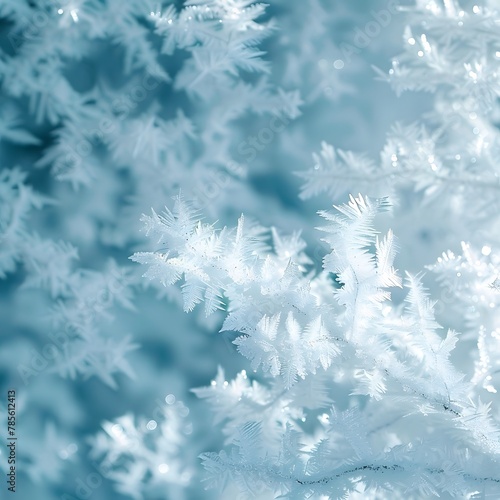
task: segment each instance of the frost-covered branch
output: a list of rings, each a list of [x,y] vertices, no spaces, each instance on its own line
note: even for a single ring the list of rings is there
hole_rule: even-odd
[[[195,392],[214,403],[218,423],[223,423],[228,443],[241,447],[242,432],[250,444],[255,433],[264,435],[269,452],[278,453],[277,431],[288,426],[305,439],[301,422],[308,422],[314,412],[326,409],[334,387],[321,378],[323,372],[334,378],[347,373],[352,395],[371,396],[369,407],[385,406],[384,399],[394,397],[402,403],[402,417],[416,419],[433,434],[438,425],[451,425],[460,441],[480,456],[493,461],[500,451],[497,429],[489,414],[489,406],[468,400],[468,386],[449,358],[457,339],[451,330],[443,339],[438,332],[441,327],[434,318],[433,308],[419,277],[408,274],[406,308],[391,303],[388,288],[402,285],[393,265],[396,247],[392,231],[380,240],[373,225],[376,215],[391,207],[387,199],[373,200],[359,196],[336,208],[336,213],[320,212],[328,224],[321,229],[331,250],[324,260],[324,271],[335,277],[341,288],[329,284],[330,294],[315,295],[314,278],[297,261],[303,259],[292,251],[275,253],[266,246],[266,233],[260,228],[246,229],[242,217],[236,229],[219,229],[198,220],[197,215],[181,197],[177,197],[173,211],[143,217],[148,233],[162,251],[136,253],[131,259],[148,266],[145,276],[167,286],[183,279],[185,310],[189,311],[204,299],[207,315],[219,308],[228,310],[222,330],[235,330],[241,335],[234,341],[241,353],[251,360],[254,370],[261,369],[269,377],[262,386],[254,380],[251,385],[245,372],[229,383],[221,371],[210,387]],[[281,454],[264,465],[257,449],[247,449],[240,458],[206,455],[208,469],[217,468],[216,476],[245,478],[251,475],[275,491],[288,492],[291,485],[308,487],[329,485],[328,477],[339,481],[343,492],[350,490],[357,481],[367,481],[368,488],[383,473],[395,472],[383,487],[395,488],[414,480],[436,492],[444,489],[444,477],[452,472],[437,467],[403,463],[409,456],[402,454],[402,463],[392,461],[361,463],[366,475],[350,464],[333,475],[325,471],[326,463],[319,462],[317,475],[292,478],[289,473],[279,472],[283,459]],[[358,426],[351,417],[344,417],[343,433],[357,454],[371,449],[375,433],[369,433],[366,425]],[[307,412],[294,390],[318,377],[320,389]],[[482,476],[471,473],[453,472],[468,488]],[[305,461],[308,451],[299,447],[293,460]],[[415,438],[406,430],[400,435],[411,442]],[[260,457],[255,463],[249,457],[252,452]],[[398,419],[393,419],[392,426],[399,428]],[[334,410],[333,417],[338,423],[340,418]],[[355,437],[361,428],[365,429],[363,435]],[[429,474],[436,480],[427,484]],[[329,489],[315,493],[332,494]]]

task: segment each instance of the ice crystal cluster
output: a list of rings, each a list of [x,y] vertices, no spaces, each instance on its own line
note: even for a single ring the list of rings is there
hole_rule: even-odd
[[[309,1],[274,0],[267,4],[243,0],[0,0],[0,372],[2,421],[7,421],[7,391],[16,390],[16,494],[18,499],[57,500],[297,499],[500,498],[500,5],[497,0]],[[9,472],[8,449],[2,440],[0,470]]]

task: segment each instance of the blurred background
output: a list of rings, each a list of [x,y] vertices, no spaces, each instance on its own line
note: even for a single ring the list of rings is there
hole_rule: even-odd
[[[316,0],[309,2],[271,1],[263,13],[236,34],[268,25],[265,38],[255,40],[266,70],[228,67],[219,78],[196,81],[192,65],[203,64],[209,52],[196,52],[180,32],[168,38],[168,12],[179,25],[184,2],[101,1],[1,0],[0,5],[0,279],[0,392],[17,391],[18,499],[91,498],[97,500],[136,498],[152,499],[217,498],[217,494],[203,490],[198,453],[222,448],[224,441],[207,408],[189,389],[209,385],[220,364],[229,377],[248,367],[231,342],[234,336],[218,333],[223,315],[206,318],[201,310],[190,316],[183,312],[179,292],[148,286],[137,267],[127,259],[135,251],[148,249],[140,221],[141,213],[160,212],[180,190],[211,221],[233,226],[241,213],[265,226],[275,226],[285,233],[301,230],[316,268],[321,266],[322,250],[317,248],[317,211],[346,200],[324,195],[305,201],[298,198],[303,181],[295,174],[313,167],[312,153],[320,151],[322,141],[366,155],[376,163],[391,125],[398,121],[411,123],[432,107],[428,94],[415,92],[397,96],[387,83],[378,79],[375,67],[387,72],[402,43],[405,21],[390,2]],[[402,246],[412,246],[412,253],[403,255],[397,265],[415,272],[435,260],[443,246],[425,209],[419,221],[406,222],[403,211],[394,229]],[[221,11],[230,19],[231,10],[249,2],[199,2],[194,6]],[[103,468],[103,456],[107,454],[110,470]],[[0,406],[5,413],[6,398],[2,397]]]

